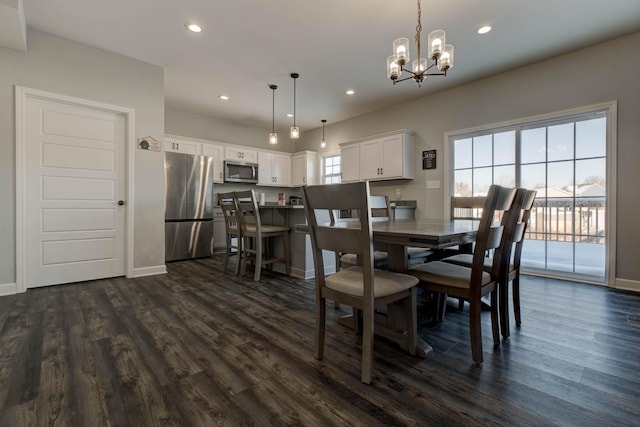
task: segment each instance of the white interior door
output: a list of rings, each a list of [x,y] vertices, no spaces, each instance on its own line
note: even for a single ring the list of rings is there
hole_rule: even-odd
[[[125,197],[125,115],[51,99],[26,97],[24,112],[24,214],[24,282],[27,288],[124,275],[125,237],[125,206],[117,203]]]

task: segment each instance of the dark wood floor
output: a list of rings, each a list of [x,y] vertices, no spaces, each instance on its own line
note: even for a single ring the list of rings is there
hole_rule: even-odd
[[[335,319],[346,312],[330,308],[325,359],[317,362],[312,354],[313,320],[313,283],[267,273],[259,284],[222,271],[220,258],[170,263],[169,274],[129,280],[120,278],[29,290],[24,294],[0,298],[0,426],[291,425],[325,426],[332,425],[640,425],[640,297],[602,288],[527,277],[522,285],[523,327],[512,329],[511,339],[496,350],[492,348],[488,313],[483,313],[485,363],[482,368],[472,367],[467,328],[467,312],[450,311],[443,324],[428,328],[426,315],[420,315],[420,336],[435,348],[431,359],[413,358],[382,340],[376,340],[374,384],[367,386],[360,382],[360,346],[353,332],[336,324]]]

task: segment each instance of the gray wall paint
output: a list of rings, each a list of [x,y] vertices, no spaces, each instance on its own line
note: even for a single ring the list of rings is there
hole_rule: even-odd
[[[0,195],[3,201],[0,208],[0,284],[16,282],[15,269],[15,130],[14,85],[18,85],[65,95],[127,107],[135,110],[135,137],[153,136],[161,140],[164,133],[164,93],[163,70],[158,67],[37,31],[29,30],[28,35],[29,48],[26,53],[0,47]],[[163,155],[156,152],[143,152],[136,150],[134,161],[136,192],[135,207],[134,264],[136,268],[164,265],[164,235],[163,231],[164,201]]]

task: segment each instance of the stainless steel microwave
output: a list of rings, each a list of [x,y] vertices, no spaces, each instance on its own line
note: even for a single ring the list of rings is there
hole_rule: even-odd
[[[225,175],[224,181],[227,182],[254,183],[258,183],[258,164],[252,163],[233,161],[224,161],[224,169]]]

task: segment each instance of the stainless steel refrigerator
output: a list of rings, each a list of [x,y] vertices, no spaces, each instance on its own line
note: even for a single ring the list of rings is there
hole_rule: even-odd
[[[165,260],[170,261],[208,256],[212,255],[213,231],[213,158],[206,156],[199,156],[170,152],[165,152]]]

